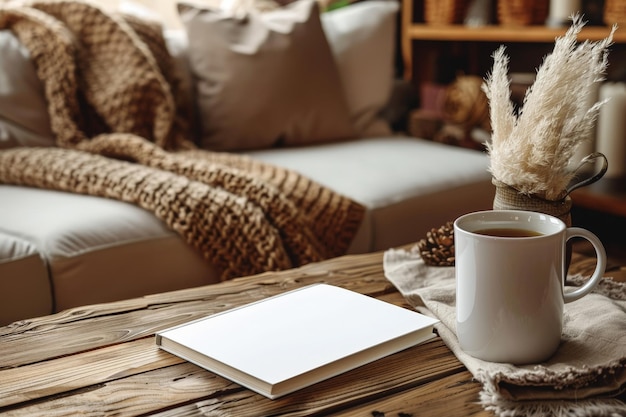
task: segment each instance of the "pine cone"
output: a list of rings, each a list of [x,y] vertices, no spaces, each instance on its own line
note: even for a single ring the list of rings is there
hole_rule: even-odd
[[[452,222],[448,222],[437,229],[433,228],[427,234],[425,238],[417,242],[418,247],[422,258],[427,265],[436,266],[454,266],[455,259],[454,250],[454,230]]]

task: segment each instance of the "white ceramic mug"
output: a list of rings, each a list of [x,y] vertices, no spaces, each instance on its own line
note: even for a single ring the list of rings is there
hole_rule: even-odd
[[[511,210],[492,210],[467,214],[458,218],[454,223],[456,286],[456,325],[458,340],[463,351],[477,358],[489,361],[525,364],[542,362],[555,353],[561,340],[564,304],[578,299],[589,293],[598,283],[605,271],[606,259],[605,249],[599,239],[591,231],[575,227],[568,228],[559,218],[536,212]],[[585,285],[573,291],[564,292],[564,283],[566,272],[566,242],[574,237],[580,237],[590,241],[596,251],[597,263],[594,273]],[[530,231],[533,236],[519,237],[502,237],[510,233],[505,230],[496,231],[493,229],[511,229]],[[498,236],[483,234],[486,229],[497,232]]]

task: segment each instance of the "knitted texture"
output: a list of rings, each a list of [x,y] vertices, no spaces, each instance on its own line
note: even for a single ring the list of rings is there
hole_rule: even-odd
[[[18,5],[0,5],[0,29],[11,29],[29,51],[45,90],[52,127],[58,148],[16,148],[0,151],[0,182],[74,192],[126,201],[151,211],[220,270],[223,279],[297,266],[345,253],[362,219],[364,207],[294,172],[240,155],[199,150],[188,139],[185,99],[179,92],[179,81],[159,27],[138,19],[108,14],[89,4],[76,1],[41,1]]]

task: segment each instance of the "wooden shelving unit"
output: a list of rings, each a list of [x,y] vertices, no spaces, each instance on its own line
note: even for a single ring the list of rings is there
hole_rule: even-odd
[[[401,43],[404,67],[404,74],[406,79],[411,79],[413,75],[413,41],[467,42],[484,42],[526,44],[553,43],[556,37],[564,35],[567,28],[553,28],[538,25],[528,26],[512,26],[492,25],[480,27],[473,27],[462,25],[441,25],[427,24],[414,21],[415,7],[423,7],[423,3],[418,0],[402,0],[402,18]],[[611,28],[607,26],[589,26],[582,29],[579,40],[590,40],[594,41],[604,39],[609,35]],[[614,44],[626,44],[626,30],[618,30],[614,36]]]
[[[433,68],[439,56],[449,53],[469,57],[470,67],[481,69],[485,63],[490,64],[490,53],[501,43],[523,55],[516,57],[516,62],[527,60],[530,65],[536,65],[532,61],[537,58],[539,62],[546,49],[550,51],[556,38],[565,34],[567,28],[553,28],[541,25],[517,26],[492,25],[480,27],[473,27],[462,25],[444,25],[426,24],[415,19],[423,4],[423,0],[402,0],[401,31],[401,46],[403,58],[405,79],[410,80],[418,87],[423,83],[433,82],[441,68]],[[578,208],[592,211],[597,218],[606,215],[615,216],[619,219],[626,219],[626,178],[622,177],[615,179],[604,179],[597,183],[575,191],[573,197]],[[614,35],[612,51],[609,58],[611,62],[610,68],[615,68],[615,62],[620,64],[622,80],[626,80],[626,28],[619,28]],[[596,41],[604,39],[610,34],[611,26],[586,26],[579,35],[579,41],[589,40]],[[419,51],[414,61],[414,48]],[[610,230],[609,235],[615,234]]]

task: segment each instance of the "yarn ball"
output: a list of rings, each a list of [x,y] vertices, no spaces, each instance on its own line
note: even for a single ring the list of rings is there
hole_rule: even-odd
[[[482,89],[483,79],[477,76],[458,76],[454,82],[447,87],[443,103],[443,112],[445,119],[453,123],[461,125],[468,130],[478,127],[491,131],[490,120],[489,103],[486,95]]]

